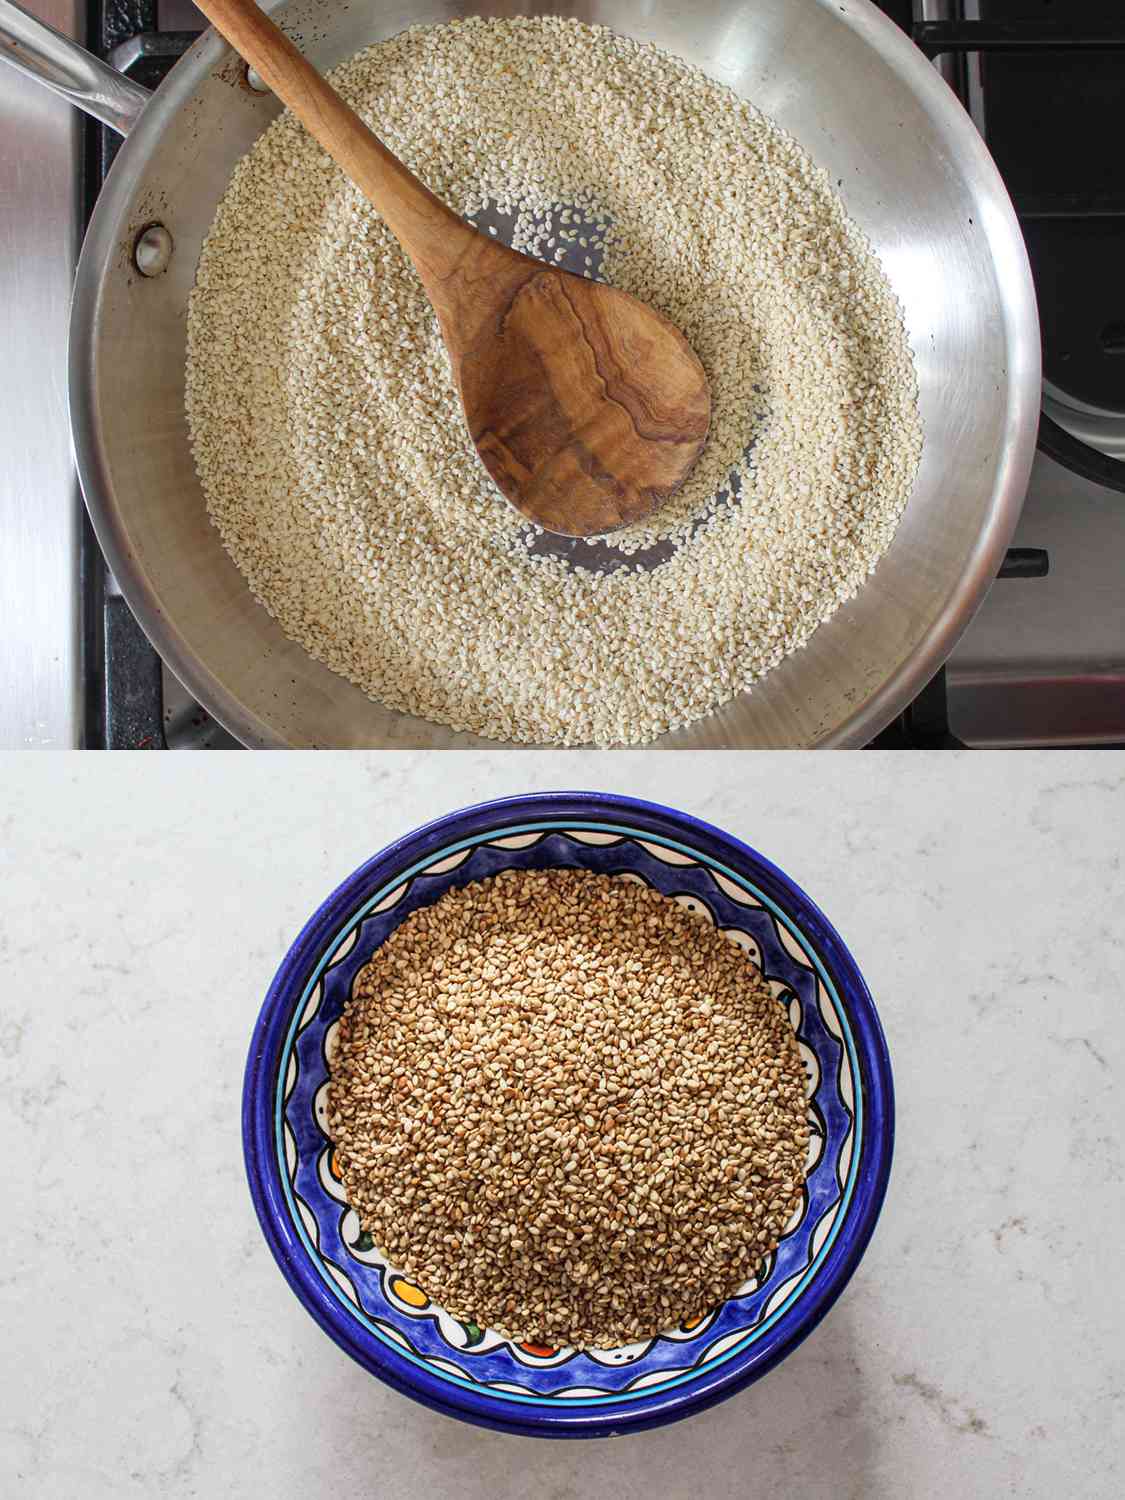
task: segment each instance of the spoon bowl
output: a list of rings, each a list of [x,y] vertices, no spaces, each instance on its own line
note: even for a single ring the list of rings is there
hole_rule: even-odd
[[[570,536],[589,536],[615,530],[650,515],[681,484],[703,448],[710,422],[710,397],[705,371],[682,334],[665,318],[630,295],[602,283],[547,266],[499,245],[483,242],[490,268],[489,293],[495,297],[504,287],[504,301],[476,341],[467,348],[441,318],[470,434],[491,479],[518,510],[547,531]]]

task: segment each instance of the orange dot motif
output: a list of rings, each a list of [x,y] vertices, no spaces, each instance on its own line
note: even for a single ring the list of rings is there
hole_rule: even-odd
[[[428,1306],[430,1299],[418,1286],[400,1277],[394,1277],[390,1283],[390,1289],[393,1295],[408,1306],[418,1309],[422,1309]]]

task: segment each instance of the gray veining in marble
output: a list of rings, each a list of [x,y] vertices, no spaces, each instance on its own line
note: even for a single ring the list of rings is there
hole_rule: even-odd
[[[6,759],[0,802],[0,1074],[6,1186],[0,1224],[0,1494],[38,1497],[337,1496],[693,1499],[1062,1496],[1096,1500],[1125,1493],[1125,1311],[1118,1254],[1125,1235],[1121,1090],[1125,1081],[1124,762],[1120,756],[506,754]],[[328,1342],[289,1294],[260,1237],[242,1178],[238,1112],[244,1049],[262,994],[287,943],[330,886],[384,842],[448,808],[515,790],[592,785],[672,802],[730,828],[790,871],[828,911],[864,967],[884,1019],[896,1072],[900,1136],[887,1207],[868,1254],[842,1301],[806,1343],[759,1385],[691,1422],[613,1443],[554,1445],[482,1432],[435,1415],[382,1387]]]

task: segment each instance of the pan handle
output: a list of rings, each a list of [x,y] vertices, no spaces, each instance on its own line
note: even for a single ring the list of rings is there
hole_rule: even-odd
[[[0,58],[44,85],[121,134],[126,136],[137,120],[152,93],[11,1],[0,0]]]

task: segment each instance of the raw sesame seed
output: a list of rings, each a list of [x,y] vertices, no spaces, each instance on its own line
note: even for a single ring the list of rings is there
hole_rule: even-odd
[[[462,215],[501,214],[500,236],[527,252],[600,236],[599,276],[662,309],[684,332],[708,371],[714,413],[707,447],[683,489],[650,519],[588,549],[536,532],[498,496],[468,439],[436,319],[412,267],[377,214],[287,112],[270,125],[236,168],[203,248],[189,308],[186,409],[196,464],[211,517],[254,593],[294,641],[389,707],[500,741],[563,745],[641,744],[710,713],[772,669],[861,587],[891,541],[910,492],[922,447],[915,374],[899,306],[873,252],[826,176],[793,139],[729,89],[683,61],[603,29],[555,16],[415,27],[334,69],[332,82],[419,176]]]

